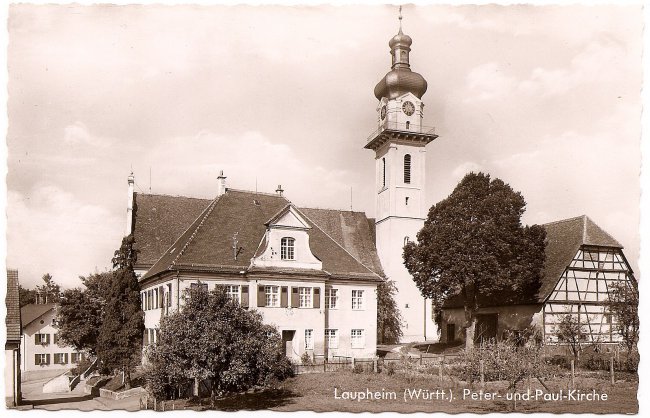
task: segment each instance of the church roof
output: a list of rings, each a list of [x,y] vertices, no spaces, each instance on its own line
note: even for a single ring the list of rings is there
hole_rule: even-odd
[[[541,281],[541,285],[536,295],[531,295],[531,299],[527,301],[522,301],[522,304],[533,303],[544,303],[555,287],[560,278],[581,246],[587,246],[610,247],[622,249],[621,244],[585,215],[553,222],[542,225],[546,231],[545,261]],[[463,307],[463,301],[460,295],[449,299],[444,307]],[[497,302],[492,303],[484,301],[484,305],[497,306]]]
[[[135,247],[138,251],[137,266],[152,266],[160,257],[191,224],[212,201],[208,199],[200,199],[188,197],[138,193],[134,193],[134,216],[133,216]]]
[[[7,311],[6,322],[7,333],[6,336],[7,342],[19,342],[21,335],[21,316],[19,296],[19,291],[18,270],[7,269],[7,283],[6,306]]]
[[[204,207],[202,212],[186,225],[173,242],[160,252],[159,258],[141,280],[169,271],[225,271],[236,272],[247,269],[264,239],[266,228],[265,223],[291,203],[285,197],[275,194],[267,194],[229,189],[226,193],[210,202]],[[383,273],[374,246],[374,238],[371,223],[363,213],[321,209],[297,209],[312,227],[308,230],[311,251],[322,263],[323,269],[333,277],[352,278],[375,278]],[[155,233],[166,237],[173,233],[166,231],[138,231],[139,228],[151,228],[154,222],[135,224],[136,243],[139,238],[150,237]],[[174,208],[176,201],[185,206],[187,198],[165,196],[159,207]],[[142,208],[139,204],[135,216],[149,218],[149,214],[140,212]],[[173,226],[175,231],[181,228],[181,223],[177,218]],[[156,222],[157,228],[165,228],[164,223]],[[233,247],[236,238],[237,256]],[[144,249],[148,247],[147,243],[142,243]],[[168,215],[156,214],[162,218]]]

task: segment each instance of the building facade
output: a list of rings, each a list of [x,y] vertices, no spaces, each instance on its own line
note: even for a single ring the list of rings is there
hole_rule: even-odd
[[[56,304],[49,303],[47,304],[29,304],[21,308],[22,329],[21,348],[21,367],[23,372],[39,370],[70,369],[86,356],[71,347],[59,345],[58,336],[58,328],[56,324]]]
[[[5,365],[5,405],[8,407],[14,407],[19,406],[22,398],[21,385],[21,317],[19,297],[19,283],[17,270],[7,269],[7,286],[6,305],[7,311],[6,322]]]

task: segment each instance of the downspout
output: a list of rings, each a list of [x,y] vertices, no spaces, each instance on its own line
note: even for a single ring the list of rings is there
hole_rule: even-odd
[[[180,284],[179,273],[177,270],[176,280],[177,288],[177,300],[176,298],[177,306],[177,312],[181,311],[180,310]]]

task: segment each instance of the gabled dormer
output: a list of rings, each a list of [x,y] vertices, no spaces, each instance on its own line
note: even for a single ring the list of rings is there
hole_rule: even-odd
[[[269,220],[265,223],[266,229],[265,235],[258,251],[250,264],[257,267],[273,267],[322,270],[322,262],[312,254],[309,243],[309,231],[312,227],[293,205],[287,205]]]

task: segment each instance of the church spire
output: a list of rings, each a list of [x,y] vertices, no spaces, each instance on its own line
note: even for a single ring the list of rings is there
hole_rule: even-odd
[[[391,70],[376,86],[374,92],[376,97],[380,100],[384,97],[389,99],[393,99],[409,92],[413,93],[416,97],[421,98],[426,91],[427,87],[427,81],[419,74],[411,71],[409,57],[411,49],[412,41],[411,37],[403,33],[402,26],[402,15],[400,6],[398,18],[399,20],[399,32],[389,40],[390,52],[392,60]]]

